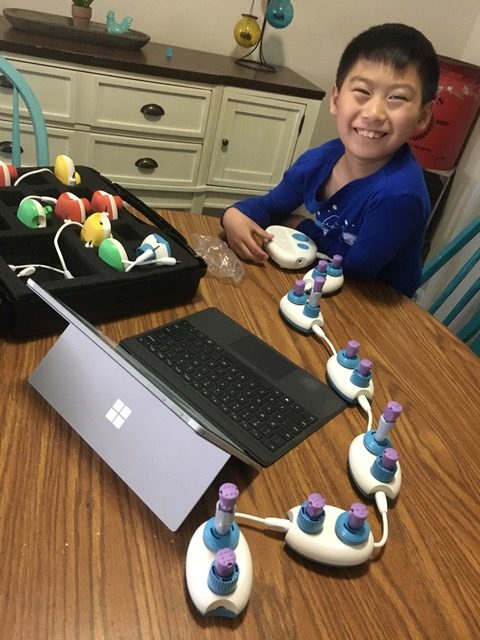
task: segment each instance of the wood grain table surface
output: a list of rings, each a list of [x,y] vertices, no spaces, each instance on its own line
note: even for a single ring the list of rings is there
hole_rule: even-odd
[[[185,584],[185,555],[193,531],[213,514],[219,486],[224,482],[235,482],[241,490],[237,510],[257,515],[285,517],[289,508],[303,502],[310,492],[321,492],[330,504],[346,509],[362,499],[347,473],[347,454],[352,438],[366,430],[366,416],[358,406],[351,406],[269,468],[257,472],[231,459],[178,531],[173,534],[28,384],[28,376],[56,340],[55,336],[28,341],[0,339],[2,374],[0,429],[0,638],[7,640],[222,640],[229,637],[249,640],[417,638],[424,639],[466,639],[479,637],[480,579],[478,425],[480,361],[442,325],[414,303],[380,284],[347,282],[339,293],[322,300],[326,334],[339,349],[352,337],[360,342],[362,355],[372,360],[376,393],[372,401],[375,426],[388,400],[398,400],[405,408],[391,436],[401,456],[403,481],[400,494],[389,510],[389,536],[386,546],[368,564],[351,568],[332,568],[305,560],[284,546],[283,534],[264,530],[260,524],[241,524],[253,558],[253,590],[247,607],[237,619],[202,617],[191,603]],[[246,265],[242,284],[207,274],[200,283],[196,297],[187,304],[102,325],[103,332],[116,340],[205,307],[214,305],[325,382],[325,364],[331,352],[317,337],[294,332],[278,315],[278,301],[292,287],[296,274],[270,265]],[[162,213],[192,244],[195,234],[217,237],[221,229],[217,218],[177,212]],[[373,503],[368,503],[370,524],[376,541],[382,536],[382,526]]]

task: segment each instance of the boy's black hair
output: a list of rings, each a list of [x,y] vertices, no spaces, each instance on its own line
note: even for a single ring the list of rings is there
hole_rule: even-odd
[[[347,75],[359,59],[363,58],[367,60],[391,65],[395,70],[403,70],[409,65],[414,65],[418,72],[422,85],[422,105],[435,99],[437,93],[439,76],[439,65],[438,58],[430,41],[419,31],[412,27],[402,24],[388,23],[369,28],[354,38],[346,47],[341,57],[336,76],[336,87],[340,89]]]

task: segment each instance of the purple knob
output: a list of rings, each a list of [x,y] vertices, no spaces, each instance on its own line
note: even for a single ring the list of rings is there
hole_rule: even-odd
[[[327,269],[328,263],[327,261],[322,259],[321,261],[320,259],[317,265],[317,271],[321,273],[325,273]]]
[[[389,401],[383,413],[383,417],[385,421],[391,423],[395,422],[401,413],[403,408],[401,404],[395,401]]]
[[[322,513],[325,506],[326,502],[325,498],[321,495],[317,493],[313,493],[308,496],[306,503],[305,508],[306,513],[312,518],[318,518]]]
[[[355,340],[349,340],[347,345],[345,349],[345,354],[347,358],[351,358],[351,359],[355,358],[359,350],[360,346],[359,342]]]
[[[349,512],[348,519],[348,525],[352,530],[358,529],[362,526],[368,516],[368,510],[366,506],[362,503],[354,503],[351,507]]]
[[[370,375],[371,369],[373,365],[373,364],[370,360],[366,359],[362,359],[359,364],[358,369],[358,373],[363,376],[366,376]]]
[[[331,263],[334,268],[340,268],[343,262],[343,258],[341,255],[335,254],[332,258],[332,259]]]
[[[386,469],[390,470],[394,469],[395,465],[398,461],[400,456],[396,449],[390,447],[386,447],[382,455],[381,461],[381,465]]]
[[[300,280],[296,280],[294,286],[293,291],[296,296],[302,296],[304,292],[306,281],[298,279]]]
[[[225,483],[220,486],[219,493],[219,500],[220,508],[224,511],[231,511],[235,508],[236,501],[239,495],[239,491],[236,485],[232,483]]]
[[[314,278],[313,285],[313,292],[317,293],[322,291],[323,287],[325,283],[325,278],[321,276],[318,276]]]
[[[236,561],[236,557],[235,553],[232,549],[228,548],[223,548],[218,551],[215,556],[215,569],[217,574],[223,578],[228,578],[234,573]]]

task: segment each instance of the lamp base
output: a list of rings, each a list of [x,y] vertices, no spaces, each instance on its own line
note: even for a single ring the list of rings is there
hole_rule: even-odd
[[[239,65],[247,68],[251,68],[271,72],[275,72],[278,70],[274,66],[269,64],[264,61],[259,61],[243,58],[235,59],[235,63]]]

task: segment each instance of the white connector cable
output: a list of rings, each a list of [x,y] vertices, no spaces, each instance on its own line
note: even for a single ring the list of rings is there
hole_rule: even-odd
[[[63,269],[65,279],[73,279],[74,277],[68,269],[65,262],[64,258],[59,246],[58,242],[60,234],[69,226],[74,225],[81,227],[79,228],[83,228],[82,224],[78,222],[66,219],[63,224],[57,231],[54,237],[54,245],[60,262]]]
[[[20,269],[20,270],[17,274],[18,277],[28,277],[34,274],[38,268],[44,269],[59,273],[63,275],[65,279],[73,279],[74,277],[66,266],[66,262],[60,249],[58,241],[60,235],[68,226],[75,225],[82,227],[82,224],[74,221],[66,220],[62,226],[57,231],[54,237],[54,246],[62,268],[61,269],[48,265],[33,263],[35,264],[26,264],[18,265],[8,264],[9,268],[14,272]]]
[[[48,172],[53,174],[53,173],[49,168],[45,167],[44,168],[40,168],[35,170],[30,171],[24,174],[17,178],[18,179],[14,182],[13,186],[17,186],[23,179],[32,175],[44,172]]]
[[[159,258],[147,260],[140,263],[136,261],[122,260],[122,264],[127,265],[125,272],[130,271],[134,267],[140,264],[142,266],[156,265],[171,266],[175,266],[179,262],[173,257],[169,257],[168,256]]]
[[[34,274],[38,268],[40,268],[56,272],[65,275],[65,272],[61,269],[56,268],[48,265],[38,264],[30,264],[16,265],[8,264],[9,268],[13,271],[21,270],[17,274],[18,278],[24,277],[28,277]]]
[[[386,494],[382,491],[377,491],[375,494],[375,501],[378,511],[382,518],[383,532],[382,538],[378,542],[374,543],[374,548],[381,548],[386,544],[388,536],[388,506]]]
[[[265,527],[269,529],[286,533],[290,528],[291,524],[292,524],[290,520],[282,518],[272,517],[265,517],[265,518],[243,513],[235,512],[235,518],[244,520],[251,521],[265,525]]]
[[[367,431],[370,431],[372,428],[372,423],[373,419],[371,406],[369,400],[365,395],[361,394],[357,398],[359,404],[364,411],[367,415],[368,420],[367,421]]]
[[[322,328],[318,325],[320,324],[313,323],[311,329],[314,334],[318,337],[326,342],[332,352],[333,356],[334,355],[338,354],[333,344],[327,337],[325,333]]]

